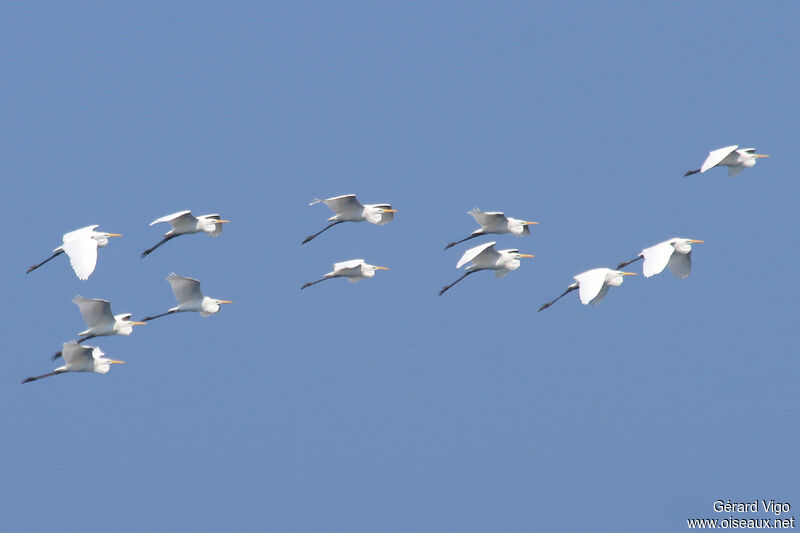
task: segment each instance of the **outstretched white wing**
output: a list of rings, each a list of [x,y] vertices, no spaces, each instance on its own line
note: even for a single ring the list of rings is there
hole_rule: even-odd
[[[77,296],[71,301],[77,305],[84,320],[89,328],[95,328],[104,324],[113,325],[116,320],[111,310],[109,301],[98,299],[89,299],[81,296]]]
[[[670,259],[668,265],[671,272],[677,279],[685,279],[691,274],[691,251],[687,254],[683,254],[675,252]]]
[[[70,259],[70,263],[78,279],[83,280],[87,280],[94,270],[96,266],[97,258],[97,250],[98,244],[96,240],[91,237],[91,231],[75,235],[71,238],[65,241],[62,247],[64,251]],[[78,232],[73,232],[70,234],[65,235],[65,240],[68,235],[74,234]]]
[[[334,271],[347,270],[345,269],[359,268],[365,263],[364,259],[355,259],[346,261],[333,264]]]
[[[648,278],[660,273],[664,270],[675,250],[670,241],[666,241],[642,250],[642,255],[644,256],[643,271],[644,277]]]
[[[92,351],[93,353],[93,347],[84,347],[73,341],[71,342],[63,343],[62,350],[63,359],[67,366],[77,366],[86,365],[88,362],[93,360]]]
[[[180,276],[174,273],[170,273],[166,279],[170,284],[174,295],[179,304],[184,306],[193,302],[201,302],[204,297],[200,289],[200,282],[196,279]]]
[[[194,218],[191,214],[191,210],[184,210],[164,216],[155,220],[148,225],[152,226],[159,223],[166,222],[170,223],[174,227],[181,219],[190,218]]]
[[[579,285],[579,296],[582,304],[586,305],[590,303],[596,304],[604,297],[608,289],[605,283],[606,276],[609,270],[608,268],[596,268],[574,276]]]
[[[717,165],[726,157],[738,148],[738,145],[733,145],[711,151],[700,169],[701,173],[703,173],[709,169]]]
[[[476,207],[474,209],[468,212],[483,229],[491,228],[498,226],[507,225],[508,220],[507,219],[503,212],[484,212]]]
[[[92,225],[83,227],[64,234],[62,237],[62,242],[66,243],[71,240],[77,239],[83,237],[87,237],[91,238],[91,236],[96,229],[100,225]]]
[[[492,254],[499,257],[499,253],[494,248],[495,243],[497,242],[491,241],[466,250],[458,262],[456,268],[460,268],[465,264],[472,261],[475,261],[478,256],[482,254]]]
[[[355,210],[363,210],[363,206],[356,198],[355,194],[350,194],[329,198],[321,201],[337,214],[349,212]]]

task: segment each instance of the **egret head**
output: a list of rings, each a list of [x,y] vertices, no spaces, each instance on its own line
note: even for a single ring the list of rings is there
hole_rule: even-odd
[[[106,374],[109,372],[111,364],[125,364],[124,361],[110,359],[104,357],[100,357],[95,360],[94,368],[94,372],[101,374]]]
[[[631,272],[627,272],[615,270],[611,270],[607,275],[605,283],[610,286],[616,287],[622,285],[624,280],[624,276],[634,276],[638,274]]]
[[[518,258],[532,258],[535,256],[531,254],[524,254],[520,253],[518,249],[500,250],[501,255],[507,257],[503,265],[507,270],[515,270],[519,268],[521,264]]]
[[[364,263],[361,267],[361,272],[363,277],[374,277],[376,270],[389,270],[389,267],[377,266]]]
[[[94,231],[92,235],[92,238],[97,241],[98,247],[103,247],[107,246],[109,237],[121,237],[122,234],[109,233],[105,232],[98,232]]]
[[[683,254],[688,254],[691,250],[691,245],[698,243],[705,243],[701,240],[680,238],[677,238],[670,241],[676,252]]]
[[[116,321],[115,328],[117,334],[127,336],[131,334],[133,330],[133,325],[145,325],[145,322],[132,321],[130,312],[125,314],[117,315],[115,317]]]
[[[508,217],[508,228],[510,233],[516,236],[526,235],[530,233],[530,226],[538,224],[538,222],[527,221],[510,217]]]

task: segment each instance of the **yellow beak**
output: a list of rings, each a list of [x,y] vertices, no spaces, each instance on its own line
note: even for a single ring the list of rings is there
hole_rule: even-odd
[[[622,275],[635,275],[633,276],[637,275],[637,273],[631,272],[621,272]]]
[[[395,213],[398,211],[395,209],[382,209],[382,212],[388,212]]]
[[[537,222],[529,221],[525,221],[524,220],[523,225],[535,225],[540,224]]]
[[[124,236],[121,234],[109,233],[108,236],[111,237],[119,237]]]
[[[148,323],[146,322],[141,322],[131,321],[130,324],[135,325],[145,325]]]
[[[218,303],[223,304],[230,304],[234,303],[233,301],[219,300]]]
[[[121,364],[125,364],[125,361],[117,360],[109,360],[109,363]]]
[[[518,254],[518,257],[528,258],[532,258],[536,256],[529,254]]]
[[[704,241],[702,240],[696,240],[692,239],[691,241],[690,239],[690,243],[704,243]]]
[[[375,269],[382,270],[389,270],[389,268],[388,267],[376,266]]]

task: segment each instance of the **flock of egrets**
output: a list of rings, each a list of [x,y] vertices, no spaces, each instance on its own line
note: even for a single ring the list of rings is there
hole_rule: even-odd
[[[114,315],[108,301],[77,296],[72,300],[78,307],[88,327],[78,340],[65,343],[52,359],[63,357],[65,364],[46,374],[27,378],[22,383],[71,371],[107,373],[111,364],[124,362],[106,358],[99,347],[80,345],[85,341],[95,337],[113,335],[131,335],[134,326],[174,313],[193,311],[206,317],[219,311],[221,304],[233,302],[206,297],[202,294],[198,280],[171,273],[166,278],[179,305],[164,312],[134,322],[130,313]],[[621,286],[624,276],[636,274],[619,270],[636,261],[643,260],[643,275],[648,278],[660,273],[667,267],[676,278],[683,279],[690,275],[692,245],[703,240],[676,237],[643,249],[635,258],[621,263],[615,268],[595,268],[574,276],[574,280],[561,295],[539,307],[541,312],[570,292],[577,290],[582,304],[596,305],[605,297],[611,287]],[[29,273],[61,254],[66,254],[77,277],[86,281],[96,267],[98,248],[107,246],[110,238],[122,235],[97,231],[97,224],[63,234],[63,244],[55,249],[50,257],[28,269]],[[464,251],[455,268],[467,265],[463,275],[439,291],[440,296],[471,274],[484,270],[492,270],[498,279],[521,267],[519,259],[534,257],[514,249],[496,250],[494,242],[487,242]],[[301,244],[309,242],[325,231],[343,222],[367,222],[381,226],[392,221],[397,211],[388,204],[361,204],[353,194],[324,199],[315,199],[310,205],[323,203],[335,213],[323,229],[307,237]],[[149,224],[169,223],[172,227],[157,244],[141,253],[142,259],[176,236],[202,232],[216,238],[222,231],[223,224],[228,222],[215,213],[196,217],[187,210],[162,217]],[[484,212],[476,208],[468,212],[481,227],[466,237],[447,244],[445,250],[470,239],[490,234],[528,235],[534,222],[508,217],[503,212]],[[706,171],[717,166],[726,166],[731,177],[756,163],[756,159],[769,156],[757,153],[753,148],[740,149],[735,145],[710,152],[700,169],[688,171],[684,176]],[[320,279],[302,285],[301,290],[332,278],[343,277],[352,282],[375,276],[375,271],[389,268],[368,264],[362,258],[334,263],[333,270]]]

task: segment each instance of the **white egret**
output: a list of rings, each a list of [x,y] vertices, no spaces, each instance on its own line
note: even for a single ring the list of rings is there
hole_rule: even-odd
[[[505,216],[503,212],[484,212],[476,207],[472,210],[467,212],[482,227],[472,232],[470,236],[460,240],[452,242],[445,246],[445,250],[457,244],[476,237],[487,234],[496,234],[511,233],[512,235],[519,236],[530,234],[530,225],[535,225],[539,222],[532,222]]]
[[[374,277],[376,270],[389,270],[388,267],[377,266],[368,264],[362,259],[354,259],[346,261],[333,264],[333,271],[324,275],[324,277],[316,281],[305,283],[301,288],[301,290],[321,282],[337,277],[345,277],[351,282],[356,282],[363,279]]]
[[[688,277],[691,271],[691,258],[692,244],[705,242],[701,240],[680,238],[676,237],[644,249],[636,258],[619,264],[616,269],[620,269],[640,259],[644,259],[643,268],[643,276],[648,278],[660,273],[668,266],[673,276],[679,279],[684,279]]]
[[[630,275],[636,275],[636,273],[609,269],[610,268],[596,268],[574,276],[575,282],[570,285],[559,297],[541,306],[539,311],[546,309],[568,293],[575,290],[579,290],[579,296],[582,304],[587,305],[589,304],[596,305],[605,297],[610,287],[620,286],[623,282],[623,276]]]
[[[373,224],[382,225],[389,223],[393,220],[394,214],[397,210],[391,208],[391,204],[361,204],[356,198],[355,194],[351,194],[325,199],[314,199],[308,206],[314,205],[322,202],[336,214],[328,219],[330,224],[318,232],[307,237],[301,244],[307,243],[328,229],[342,222],[357,222],[366,221]]]
[[[706,159],[700,169],[690,170],[685,173],[684,177],[697,173],[703,173],[716,166],[728,166],[728,176],[733,177],[746,168],[755,166],[757,158],[764,158],[770,156],[765,154],[757,154],[755,148],[747,148],[739,149],[737,144],[726,147],[711,151]]]
[[[87,346],[83,346],[73,341],[62,344],[62,351],[65,365],[57,368],[52,372],[43,375],[25,378],[22,382],[23,384],[43,378],[56,375],[67,372],[93,372],[101,374],[105,374],[109,372],[111,364],[124,364],[124,361],[110,359],[103,357],[105,354],[99,347]]]
[[[503,278],[510,272],[519,268],[520,264],[519,258],[532,258],[534,255],[519,253],[519,250],[515,249],[496,250],[494,246],[497,242],[488,242],[472,248],[464,252],[461,258],[458,262],[456,268],[460,268],[465,264],[471,262],[472,264],[467,266],[464,274],[452,283],[442,288],[439,293],[440,296],[454,285],[473,273],[483,270],[494,270],[495,278]]]
[[[191,211],[185,210],[162,217],[151,222],[150,226],[160,223],[167,222],[172,226],[172,229],[166,233],[164,238],[158,243],[152,247],[144,251],[140,257],[144,258],[156,249],[173,238],[181,235],[197,233],[202,231],[213,237],[218,236],[222,231],[224,223],[229,223],[229,220],[222,220],[219,214],[209,214],[196,217],[191,214]]]
[[[143,325],[147,322],[132,321],[130,312],[116,315],[111,312],[110,302],[106,300],[85,298],[81,296],[77,296],[71,301],[77,305],[88,328],[78,334],[82,337],[76,342],[81,343],[98,336],[121,335],[127,336],[132,333],[134,325]],[[51,358],[54,360],[61,356],[63,352],[58,352]]]
[[[206,317],[216,313],[220,310],[221,304],[225,304],[234,303],[231,301],[214,299],[203,295],[200,289],[200,281],[190,278],[180,276],[174,273],[170,273],[166,279],[170,284],[174,295],[178,302],[178,306],[171,308],[167,312],[153,316],[144,318],[144,322],[179,312],[199,312],[202,317]]]
[[[92,274],[96,266],[97,258],[97,248],[107,246],[109,237],[121,237],[121,234],[101,232],[94,231],[100,225],[91,225],[64,234],[62,240],[64,244],[53,250],[53,254],[43,261],[28,268],[27,273],[31,272],[64,252],[69,257],[70,263],[78,279],[85,280]]]

